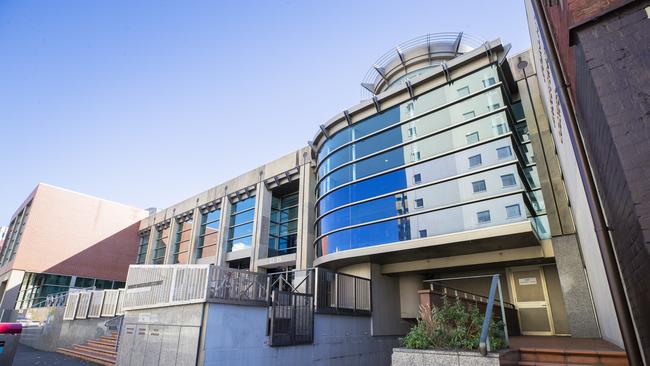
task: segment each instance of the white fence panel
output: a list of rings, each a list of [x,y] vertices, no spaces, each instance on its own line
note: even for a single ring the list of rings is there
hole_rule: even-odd
[[[73,320],[75,317],[79,300],[79,294],[78,292],[76,293],[69,293],[67,297],[66,306],[64,311],[63,320]]]
[[[91,300],[89,309],[88,314],[88,318],[99,318],[101,315],[102,307],[105,295],[105,292],[102,290],[91,291]]]
[[[120,289],[119,292],[118,300],[116,310],[115,315],[124,315],[123,304],[125,296],[125,289]]]
[[[91,297],[92,293],[89,291],[85,291],[87,292],[80,292],[79,295],[79,299],[75,319],[86,319],[89,311]]]
[[[115,317],[118,303],[119,294],[119,290],[104,290],[105,296],[104,294],[104,299],[101,314],[102,317]]]

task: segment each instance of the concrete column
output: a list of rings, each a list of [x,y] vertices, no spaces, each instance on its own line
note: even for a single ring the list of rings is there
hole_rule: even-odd
[[[0,304],[0,309],[7,310],[13,310],[15,307],[17,298],[25,275],[25,271],[17,270],[11,270],[8,274],[3,280],[7,280],[7,284]]]
[[[387,336],[404,335],[409,331],[410,327],[409,323],[401,319],[400,308],[400,285],[398,277],[385,276],[381,274],[381,266],[378,264],[371,264],[371,293],[372,301],[371,332],[372,336]]]
[[[266,258],[268,253],[271,208],[272,200],[272,192],[267,189],[263,181],[262,181],[257,184],[256,193],[255,214],[251,253],[251,271],[258,271],[258,259]]]
[[[215,264],[221,266],[227,265],[225,260],[227,245],[228,236],[228,232],[230,217],[231,207],[232,205],[229,200],[227,196],[222,199],[221,206],[221,215],[220,230],[217,248],[217,255],[215,259]]]
[[[316,216],[315,207],[316,198],[315,191],[316,178],[312,169],[310,161],[300,165],[299,195],[298,232],[297,237],[296,260],[296,268],[301,269],[312,268],[315,255],[313,242],[315,237],[314,221]]]
[[[576,235],[565,235],[552,238],[553,248],[565,306],[570,329],[573,337],[584,338],[600,338],[600,331],[596,318],[591,293],[580,253]]]

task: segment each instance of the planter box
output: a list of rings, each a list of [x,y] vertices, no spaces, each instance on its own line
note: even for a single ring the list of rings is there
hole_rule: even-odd
[[[483,357],[479,352],[444,350],[421,350],[401,348],[394,348],[392,355],[392,366],[449,366],[500,366],[499,353],[489,353]]]

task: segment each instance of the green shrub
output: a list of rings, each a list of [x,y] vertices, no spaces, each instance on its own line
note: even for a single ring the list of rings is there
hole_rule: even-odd
[[[481,329],[484,318],[475,304],[465,304],[458,300],[450,303],[445,296],[442,307],[424,305],[420,306],[420,317],[417,323],[402,340],[403,347],[417,349],[433,348],[475,350],[479,347]],[[489,337],[491,349],[497,350],[505,346],[504,338],[503,325],[501,321],[496,322],[491,321],[489,329]]]

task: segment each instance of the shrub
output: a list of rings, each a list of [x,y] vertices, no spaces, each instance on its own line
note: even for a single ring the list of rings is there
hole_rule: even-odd
[[[465,304],[458,300],[450,303],[445,296],[441,307],[426,305],[420,305],[420,316],[417,323],[401,341],[404,347],[416,349],[435,348],[454,349],[475,350],[479,346],[481,330],[484,318],[475,304]],[[489,337],[491,349],[498,349],[503,348],[505,344],[504,340],[503,325],[501,321],[497,322],[491,321],[489,329]]]

